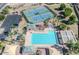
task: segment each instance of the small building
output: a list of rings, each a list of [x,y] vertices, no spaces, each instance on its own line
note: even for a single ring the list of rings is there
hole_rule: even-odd
[[[5,29],[4,30],[2,34],[0,34],[0,40],[1,38],[1,37],[5,35],[6,33],[10,32],[11,29],[13,25],[19,26],[18,25],[20,21],[21,17],[21,16],[17,14],[13,14],[11,15],[7,15],[7,16],[1,26],[1,28]]]
[[[3,27],[5,32],[11,31],[10,30],[10,29],[13,25],[17,25],[17,27],[20,21],[21,17],[22,16],[15,14],[11,14],[13,15],[7,15],[7,16],[1,27],[2,29]]]

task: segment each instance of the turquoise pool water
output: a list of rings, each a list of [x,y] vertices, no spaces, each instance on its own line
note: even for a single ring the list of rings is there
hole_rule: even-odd
[[[33,33],[31,39],[32,40],[32,44],[49,44],[53,45],[54,44],[58,44],[57,35],[56,37],[56,32],[52,31],[48,31],[50,32],[44,34],[44,33],[39,34],[41,33]]]

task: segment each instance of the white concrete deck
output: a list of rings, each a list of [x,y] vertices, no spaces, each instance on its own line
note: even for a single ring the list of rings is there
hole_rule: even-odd
[[[26,32],[25,42],[25,46],[30,46],[31,44],[31,34],[29,30],[28,32]]]
[[[43,31],[36,31],[30,30],[26,32],[25,42],[25,46],[29,46],[42,47],[48,47],[52,45],[44,44],[32,44],[31,41],[31,37],[32,33],[48,33],[49,30],[53,30],[51,29],[47,28]]]

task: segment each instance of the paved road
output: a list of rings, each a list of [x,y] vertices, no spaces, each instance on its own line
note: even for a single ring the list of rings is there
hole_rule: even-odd
[[[0,3],[0,13],[2,10],[3,9],[6,7],[6,3]]]
[[[72,3],[72,7],[73,7],[75,12],[78,19],[78,30],[79,28],[79,4],[77,3]],[[78,32],[78,39],[79,37],[79,30]]]
[[[3,5],[6,5],[6,3],[0,3],[0,9],[5,6]]]

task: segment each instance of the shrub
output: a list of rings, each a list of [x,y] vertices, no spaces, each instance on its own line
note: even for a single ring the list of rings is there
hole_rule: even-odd
[[[3,48],[2,42],[0,42],[0,49]]]
[[[0,15],[0,21],[4,20],[5,16],[1,14]]]
[[[8,14],[8,9],[4,9],[1,13],[5,15],[6,14]]]
[[[4,14],[4,15],[9,13],[9,9],[12,7],[8,6],[4,8],[1,13]]]

